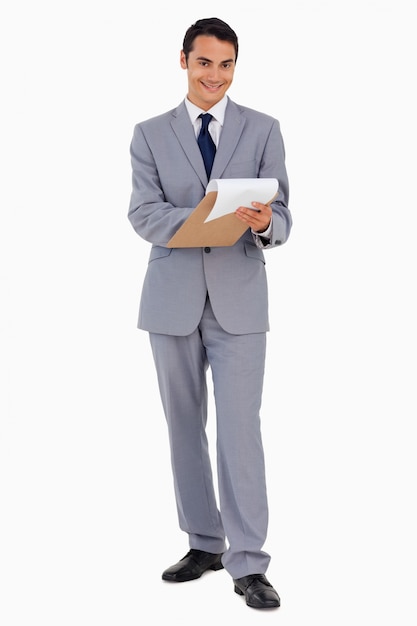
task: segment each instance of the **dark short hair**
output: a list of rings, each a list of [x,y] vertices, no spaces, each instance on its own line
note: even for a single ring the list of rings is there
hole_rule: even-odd
[[[230,26],[225,22],[217,18],[205,18],[197,21],[187,29],[183,42],[183,50],[186,60],[188,60],[189,53],[193,50],[193,44],[196,37],[202,35],[209,36],[213,36],[220,40],[232,43],[235,49],[235,61],[237,60],[238,54],[238,39],[236,34]]]

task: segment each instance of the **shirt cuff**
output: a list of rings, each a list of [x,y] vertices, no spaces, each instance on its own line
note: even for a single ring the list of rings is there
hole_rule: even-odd
[[[266,230],[260,232],[258,231],[253,231],[252,229],[252,233],[257,236],[260,236],[264,238],[270,238],[271,233],[272,229],[272,220],[271,220],[269,225]]]

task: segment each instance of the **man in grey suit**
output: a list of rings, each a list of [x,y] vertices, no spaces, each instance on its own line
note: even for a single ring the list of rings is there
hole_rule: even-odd
[[[136,125],[131,145],[133,187],[128,216],[135,231],[152,245],[142,291],[138,327],[149,332],[163,408],[167,419],[176,502],[180,527],[188,536],[189,551],[180,561],[163,572],[162,577],[165,581],[182,582],[198,578],[208,570],[226,569],[233,579],[235,593],[244,596],[248,606],[261,609],[279,607],[279,595],[265,576],[271,557],[262,549],[267,535],[268,513],[264,458],[259,415],[262,395],[268,323],[268,298],[264,250],[282,245],[289,238],[292,222],[288,206],[288,184],[283,143],[278,121],[267,115],[236,104],[225,94],[232,83],[238,52],[238,38],[228,24],[216,18],[200,19],[186,30],[179,61],[188,78],[188,95],[177,108]],[[253,208],[236,207],[235,217],[248,227],[233,246],[172,248],[166,245],[204,196],[209,178],[276,178],[279,182],[279,195],[270,205],[259,203],[254,197]],[[207,409],[206,373],[209,367],[212,375],[216,412],[218,503],[215,493],[206,431]],[[197,139],[204,123],[201,114],[213,116],[208,118],[209,141],[216,151],[213,164],[206,166]]]

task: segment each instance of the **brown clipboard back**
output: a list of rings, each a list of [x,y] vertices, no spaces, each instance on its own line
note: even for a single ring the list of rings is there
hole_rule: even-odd
[[[168,242],[166,247],[173,248],[195,247],[214,246],[232,246],[243,234],[249,227],[242,222],[232,213],[227,214],[205,223],[206,219],[214,205],[217,197],[217,191],[209,191],[193,211],[189,217]]]

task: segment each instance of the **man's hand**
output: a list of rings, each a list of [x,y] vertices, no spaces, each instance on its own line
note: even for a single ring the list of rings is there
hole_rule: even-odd
[[[236,217],[247,224],[253,231],[261,233],[267,229],[271,221],[272,215],[272,210],[270,206],[256,202],[252,202],[253,209],[241,206],[235,212]]]

